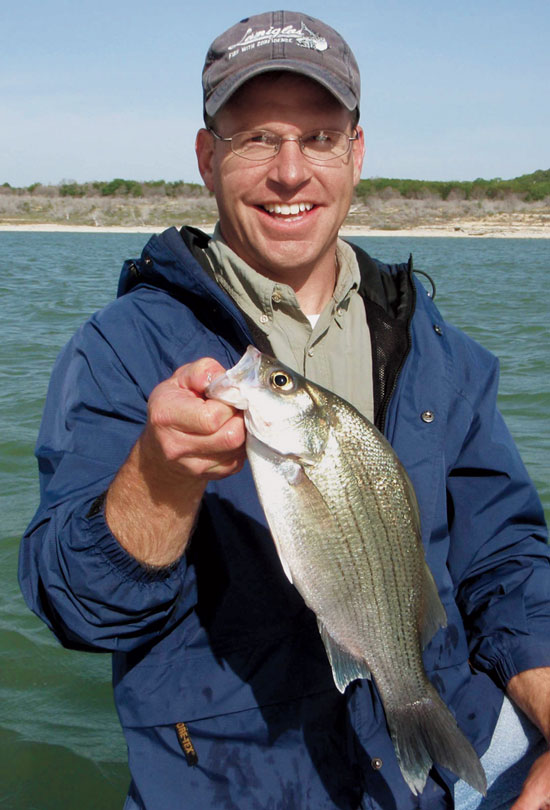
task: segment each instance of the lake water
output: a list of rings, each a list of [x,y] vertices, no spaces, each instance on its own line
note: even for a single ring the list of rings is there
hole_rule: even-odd
[[[57,352],[80,323],[114,296],[121,263],[127,257],[139,255],[148,236],[140,234],[0,233],[1,355],[0,376],[0,504],[2,519],[0,561],[0,807],[11,810],[121,810],[128,783],[125,745],[111,698],[109,656],[65,652],[25,606],[16,581],[18,539],[37,506],[37,483],[33,449],[50,371]],[[540,493],[548,516],[550,509],[550,435],[547,416],[550,410],[550,370],[547,283],[550,276],[550,240],[378,237],[355,240],[373,255],[385,261],[405,261],[412,251],[416,267],[429,273],[437,285],[436,301],[446,317],[500,356],[502,369],[500,404]]]

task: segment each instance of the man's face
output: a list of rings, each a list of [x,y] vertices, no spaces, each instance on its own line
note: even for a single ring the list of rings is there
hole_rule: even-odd
[[[295,286],[315,269],[334,268],[335,247],[338,231],[349,209],[354,187],[359,180],[364,152],[362,131],[357,127],[360,136],[347,155],[327,161],[311,161],[304,157],[296,141],[284,141],[278,154],[268,162],[259,163],[247,160],[232,153],[230,144],[220,142],[204,129],[197,136],[197,153],[200,171],[207,187],[214,192],[218,205],[221,231],[226,242],[242,259],[263,275]],[[224,138],[245,130],[264,129],[285,136],[295,137],[316,129],[337,130],[353,135],[351,115],[331,94],[314,81],[292,74],[265,75],[249,81],[233,96],[216,117],[215,130]],[[300,213],[275,213],[274,206],[302,204]]]

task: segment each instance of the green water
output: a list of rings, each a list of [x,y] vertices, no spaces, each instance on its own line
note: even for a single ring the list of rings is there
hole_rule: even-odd
[[[0,509],[3,516],[0,554],[0,807],[12,810],[119,810],[123,804],[129,779],[126,763],[126,749],[111,697],[109,656],[66,652],[24,604],[16,580],[18,540],[37,505],[37,480],[32,453],[51,367],[56,354],[80,323],[114,296],[122,260],[139,254],[147,237],[137,234],[76,234],[0,233],[0,305],[1,309],[0,420]],[[550,272],[550,240],[391,238],[356,240],[372,254],[385,261],[404,261],[412,251],[416,266],[430,272],[438,286],[436,300],[444,315],[498,354],[502,362],[501,406],[549,514],[550,510],[550,434],[547,416],[550,409],[548,307],[545,284]]]

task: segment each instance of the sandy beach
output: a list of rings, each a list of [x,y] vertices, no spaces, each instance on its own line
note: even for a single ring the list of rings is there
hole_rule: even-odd
[[[372,229],[365,225],[344,225],[340,231],[341,237],[389,237],[394,236],[403,237],[510,238],[550,238],[550,225],[534,225],[499,223],[491,219],[456,222],[451,225],[443,224],[396,229]],[[84,233],[159,233],[166,229],[167,225],[149,226],[101,226],[50,224],[0,224],[0,232],[61,232]],[[201,223],[198,227],[208,233],[213,231],[214,223]]]
[[[432,194],[417,198],[405,198],[393,189],[386,189],[378,195],[372,195],[365,199],[354,199],[341,230],[342,236],[508,238],[550,238],[550,199],[528,202],[515,197],[488,199],[460,199],[451,196],[444,200]],[[0,193],[0,231],[20,231],[91,233],[158,233],[173,225],[188,224],[212,233],[217,217],[215,198],[209,196],[172,198],[164,196],[131,198],[93,196],[87,197],[49,196],[34,194]]]

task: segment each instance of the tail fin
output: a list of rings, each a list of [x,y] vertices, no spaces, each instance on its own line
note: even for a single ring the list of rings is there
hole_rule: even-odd
[[[386,712],[388,724],[400,767],[405,780],[414,794],[421,793],[424,788],[430,768],[434,762],[453,772],[485,796],[487,787],[485,773],[476,752],[458,727],[454,718],[433,687],[428,683],[429,688],[424,698],[413,702]]]

